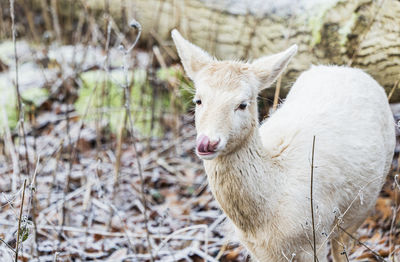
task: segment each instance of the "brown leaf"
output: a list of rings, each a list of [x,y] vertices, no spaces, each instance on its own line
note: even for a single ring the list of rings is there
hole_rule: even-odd
[[[383,220],[388,218],[392,216],[392,210],[391,206],[392,206],[391,202],[392,202],[390,198],[384,198],[380,197],[382,198],[378,198],[376,205],[376,210],[383,216],[382,218]]]
[[[237,259],[240,254],[241,250],[240,246],[239,248],[236,248],[228,253],[226,256],[226,259],[230,260],[234,260]]]
[[[114,262],[122,260],[127,254],[128,249],[127,248],[124,248],[120,249],[114,252],[106,261],[109,262]]]

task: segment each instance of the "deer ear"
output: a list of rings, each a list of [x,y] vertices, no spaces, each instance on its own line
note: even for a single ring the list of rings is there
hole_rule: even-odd
[[[296,53],[298,48],[297,45],[293,45],[285,51],[273,55],[262,57],[254,61],[250,66],[251,69],[256,76],[260,82],[260,86],[259,89],[262,90],[271,86],[274,82],[286,68],[291,59]]]
[[[199,70],[209,63],[213,61],[213,58],[206,52],[197,46],[191,43],[182,37],[180,33],[175,29],[171,33],[173,40],[175,44],[180,58],[184,68],[188,76],[193,80]]]

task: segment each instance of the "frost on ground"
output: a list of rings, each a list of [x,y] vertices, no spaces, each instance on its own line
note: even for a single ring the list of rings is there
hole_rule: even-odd
[[[35,183],[27,185],[22,225],[27,234],[27,239],[22,244],[21,256],[30,260],[39,257],[44,261],[52,260],[57,250],[59,261],[80,261],[125,258],[129,258],[133,261],[148,259],[145,227],[142,213],[144,209],[141,199],[140,186],[134,151],[128,140],[124,143],[118,182],[114,185],[115,159],[115,140],[108,141],[97,148],[92,146],[95,144],[94,130],[89,127],[83,128],[80,139],[77,143],[71,138],[72,144],[80,151],[70,170],[70,147],[65,131],[66,120],[50,120],[42,129],[42,135],[28,137],[29,150],[32,157],[36,156],[34,168],[36,177]],[[148,226],[153,249],[163,261],[189,258],[199,252],[205,253],[204,246],[207,238],[209,254],[217,253],[223,242],[214,223],[221,215],[206,187],[206,181],[200,164],[194,157],[192,150],[194,135],[192,125],[188,123],[182,129],[183,135],[176,139],[169,134],[162,139],[150,139],[148,148],[146,140],[137,142],[146,184],[145,194],[150,222]],[[17,177],[18,191],[11,192],[12,174],[11,166],[2,164],[1,168],[0,189],[1,193],[0,237],[11,246],[15,245],[15,240],[21,195],[20,185],[23,179],[32,180],[33,175]],[[6,245],[1,245],[0,260],[6,262],[13,253]],[[70,126],[70,137],[78,135],[72,130],[80,125],[79,121],[71,121]],[[178,230],[182,231],[160,246],[169,235]],[[24,146],[17,149],[23,154]],[[67,176],[70,184],[66,191]],[[2,163],[8,162],[3,155]],[[31,216],[35,216],[35,226]]]
[[[27,179],[20,231],[21,243],[19,257],[23,261],[150,261],[152,255],[156,261],[246,261],[246,251],[236,243],[228,243],[230,235],[221,228],[225,218],[210,193],[202,165],[194,153],[195,135],[192,116],[177,111],[173,114],[167,109],[173,106],[173,100],[183,99],[172,86],[182,79],[166,70],[162,73],[144,77],[143,83],[150,83],[152,88],[159,85],[174,95],[167,99],[158,97],[162,102],[156,108],[164,114],[154,118],[165,128],[157,136],[146,133],[136,117],[143,113],[146,117],[151,117],[151,103],[134,113],[135,129],[133,136],[126,131],[123,141],[119,142],[121,123],[117,123],[114,129],[108,124],[123,108],[123,102],[98,104],[85,99],[83,103],[76,103],[77,95],[86,86],[88,95],[95,93],[93,87],[98,85],[100,91],[104,81],[98,75],[110,76],[112,83],[120,81],[113,79],[112,72],[106,73],[102,68],[105,54],[95,48],[82,48],[90,54],[84,58],[67,47],[53,50],[44,56],[49,61],[37,68],[46,71],[55,69],[54,79],[48,79],[50,86],[38,81],[34,86],[50,91],[39,106],[26,108],[27,119],[25,123],[27,147],[30,162],[28,175],[25,157],[25,146],[17,128],[10,128],[10,138],[4,132],[8,127],[2,123],[0,153],[0,261],[13,261],[20,211],[23,181]],[[377,203],[375,212],[368,218],[355,237],[387,260],[392,253],[398,256],[400,245],[400,217],[399,213],[400,187],[395,182],[399,171],[397,150],[392,171]],[[374,261],[374,255],[361,244],[357,244],[348,254],[351,261]],[[33,53],[25,59],[21,58],[21,63],[35,69],[39,53]],[[13,64],[5,58],[0,58],[7,67],[0,75],[12,79]],[[74,70],[58,70],[64,66],[75,64],[77,58],[85,69],[73,74]],[[141,163],[144,181],[144,194],[138,170],[137,156]],[[143,57],[142,64],[150,56],[140,50],[134,58]],[[400,119],[399,105],[392,105],[396,120]],[[120,70],[117,59],[113,59],[113,70]],[[12,81],[4,86],[13,91]],[[24,50],[29,53],[29,48],[20,47],[21,56]],[[136,88],[141,91],[142,85],[133,86],[133,94]],[[147,228],[144,214],[145,210],[148,218]],[[97,53],[95,58],[89,58],[92,53]],[[132,107],[141,103],[137,99]],[[58,88],[51,89],[58,82]],[[138,148],[135,152],[133,141]]]

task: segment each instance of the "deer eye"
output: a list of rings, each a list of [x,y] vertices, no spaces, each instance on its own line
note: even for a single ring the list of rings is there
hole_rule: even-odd
[[[246,103],[241,103],[238,107],[237,109],[242,110],[246,109],[248,104]]]
[[[197,105],[201,105],[202,103],[203,102],[199,99],[194,99],[193,102],[194,103]]]

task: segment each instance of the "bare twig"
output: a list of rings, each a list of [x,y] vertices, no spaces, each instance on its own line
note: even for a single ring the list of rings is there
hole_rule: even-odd
[[[395,224],[397,219],[398,212],[400,211],[400,207],[398,205],[398,192],[400,188],[400,185],[398,181],[399,174],[396,174],[394,177],[394,183],[393,181],[395,200],[395,204],[393,208],[392,207],[393,213],[390,230],[389,233],[389,250],[392,250],[392,246],[393,247],[393,251],[389,254],[389,259],[393,260],[391,261],[394,262],[395,260],[394,255],[396,248],[397,247],[393,246],[393,240],[392,241],[393,232],[395,228]]]
[[[16,253],[16,251],[5,241],[1,238],[0,237],[0,241],[6,245],[13,253]]]
[[[73,151],[75,151],[73,146],[72,145],[72,140],[70,132],[70,122],[69,109],[68,105],[67,105],[64,112],[66,119],[66,130],[68,141],[67,139],[68,147],[69,163],[68,172],[66,176],[65,183],[65,185],[63,193],[63,198],[64,200],[62,204],[61,213],[61,217],[60,215],[61,220],[60,223],[61,227],[65,225],[67,216],[67,207],[65,206],[66,202],[65,199],[66,195],[69,191],[70,187],[72,168],[74,163]],[[59,233],[59,238],[61,238],[61,230]]]
[[[133,149],[136,156],[136,162],[138,170],[140,180],[141,184],[141,198],[144,209],[143,210],[143,214],[145,223],[146,235],[146,239],[148,244],[148,248],[150,255],[151,261],[154,261],[153,253],[152,252],[152,248],[148,226],[147,205],[145,194],[145,186],[143,173],[141,163],[136,144],[134,133],[133,122],[131,114],[130,105],[130,98],[128,73],[129,65],[128,61],[130,52],[131,52],[137,43],[141,35],[142,28],[139,22],[133,19],[130,23],[130,27],[135,28],[138,32],[135,40],[133,44],[127,49],[120,47],[124,52],[124,67],[123,65],[124,73],[124,83],[123,87],[125,92],[125,96],[126,100],[125,107],[129,125],[129,132],[131,136],[132,140]]]
[[[333,241],[335,241],[336,242],[343,247],[343,252],[342,250],[341,255],[344,255],[347,262],[349,262],[349,260],[347,252],[345,245],[341,242],[335,239],[330,240]]]
[[[7,32],[5,24],[4,16],[2,11],[0,11],[0,38],[6,38],[6,32]],[[6,9],[3,5],[1,1],[0,3],[0,10],[2,10]]]
[[[26,19],[28,23],[29,28],[35,41],[36,42],[38,43],[40,41],[38,33],[36,29],[36,27],[34,19],[34,14],[31,6],[28,5],[32,4],[31,1],[28,1],[24,0],[22,4],[22,7],[24,11]]]
[[[14,0],[10,0],[10,9],[12,24],[12,36],[14,51],[15,73],[15,86],[17,97],[17,111],[18,113],[20,126],[22,134],[25,147],[26,168],[26,172],[28,176],[30,174],[29,165],[28,148],[27,146],[25,130],[24,125],[24,111],[19,86],[19,80],[18,75],[19,77],[18,57],[17,53],[16,34],[15,19]]]
[[[109,100],[110,86],[110,43],[112,26],[112,22],[108,13],[105,18],[107,23],[107,29],[105,49],[106,55],[103,66],[106,74],[103,82],[101,88],[101,94],[99,99],[102,106],[106,105],[107,97]],[[97,156],[100,151],[101,140],[105,135],[103,131],[104,130],[99,128],[101,127],[97,127],[97,136],[96,140],[97,150]],[[96,108],[99,115],[97,123],[102,123],[103,121],[104,113],[101,109],[101,105]],[[108,3],[106,0],[106,6],[108,11]]]
[[[18,162],[18,156],[13,142],[9,125],[8,118],[5,107],[5,102],[1,100],[1,108],[3,121],[2,121],[5,132],[4,139],[6,147],[8,150],[11,157],[13,169],[13,173],[12,176],[11,181],[12,192],[16,192],[17,190],[17,176],[20,176],[20,172]]]
[[[133,238],[142,239],[146,237],[142,234],[138,233],[126,232],[114,232],[106,231],[94,228],[95,229],[89,229],[81,227],[64,226],[62,228],[59,226],[40,224],[37,226],[39,230],[50,230],[57,231],[61,230],[67,232],[86,233],[90,234],[97,235],[112,237],[123,237],[127,235],[129,238]],[[199,241],[204,242],[206,238],[202,237],[198,237],[188,234],[174,234],[173,236],[169,235],[157,234],[150,234],[150,238],[159,240],[164,239],[170,239],[192,241]],[[11,227],[15,225],[7,221],[0,221],[0,225]],[[217,242],[221,239],[213,237],[215,238],[207,238],[208,242]]]
[[[56,35],[57,40],[60,44],[62,40],[61,35],[62,35],[59,20],[57,6],[57,0],[51,0],[50,7],[51,15],[53,20],[53,24],[54,30],[56,34]]]
[[[275,111],[277,109],[279,101],[280,92],[281,88],[281,84],[283,75],[281,74],[278,79],[277,82],[275,91],[274,95],[273,106],[273,111]],[[291,17],[288,22],[288,30],[286,35],[285,33],[285,46],[288,46],[291,33],[293,29],[293,26],[292,26],[295,16],[291,16]]]
[[[371,184],[381,179],[380,177],[376,177],[376,178],[372,180],[367,183],[362,187],[344,212],[338,217],[336,222],[333,226],[331,230],[327,235],[326,238],[320,246],[318,247],[317,252],[318,253],[324,248],[326,243],[330,238],[330,237],[342,221],[343,218],[347,213],[350,209],[354,203],[360,196],[365,188]]]
[[[277,81],[276,87],[274,95],[273,106],[273,110],[274,112],[277,108],[279,101],[279,96],[281,87],[282,75],[280,75]]]
[[[311,177],[310,196],[310,202],[312,221],[313,240],[313,250],[314,262],[318,261],[317,256],[316,244],[315,227],[314,215],[313,198],[313,187],[314,169],[314,162],[315,144],[315,135],[313,136],[312,151],[311,170]]]
[[[59,253],[57,252],[55,252],[54,255],[53,262],[57,262],[58,261],[58,257]]]
[[[37,190],[36,179],[37,174],[39,169],[39,162],[40,156],[38,156],[35,169],[33,175],[33,177],[30,183],[29,187],[30,193],[29,200],[32,201],[32,208],[30,208],[30,204],[28,210],[28,215],[31,211],[32,223],[33,223],[34,235],[34,240],[36,255],[35,253],[35,258],[38,258],[39,251],[38,242],[37,221],[37,215],[39,211],[38,209],[39,207],[36,195]]]
[[[177,230],[165,238],[160,244],[157,248],[155,252],[155,255],[157,255],[160,250],[165,246],[165,244],[175,236],[183,232],[191,230],[204,229],[205,231],[205,245],[206,245],[205,249],[205,253],[207,253],[208,234],[208,226],[204,224],[200,225],[195,225],[179,229],[180,230]]]
[[[339,225],[338,224],[338,228],[341,230],[352,239],[364,247],[368,250],[373,253],[373,254],[376,258],[378,260],[382,262],[387,262],[383,257],[373,250],[366,245],[362,242],[356,238]]]
[[[95,85],[92,92],[89,97],[89,99],[82,118],[80,122],[77,138],[73,145],[72,139],[70,133],[70,114],[68,105],[65,112],[66,126],[66,130],[68,141],[69,164],[69,167],[66,179],[66,183],[64,189],[64,200],[70,188],[70,179],[74,162],[77,156],[78,148],[78,144],[81,136],[81,132],[83,128],[83,119],[87,116],[91,103],[93,97],[96,92],[98,85]],[[63,201],[62,205],[61,226],[65,226],[67,216],[66,215],[67,209],[65,205],[66,201]]]
[[[22,195],[21,203],[20,207],[20,211],[18,223],[17,238],[16,242],[15,255],[15,262],[17,262],[18,261],[19,245],[20,240],[21,226],[22,215],[23,211],[23,207],[25,195],[26,183],[26,178],[24,181]]]
[[[162,43],[164,42],[162,38],[158,35],[158,33],[153,30],[150,30],[150,33],[152,37],[151,39],[155,39],[158,44],[158,45],[171,59],[175,60],[179,59],[178,58],[174,51],[168,46]]]
[[[400,83],[400,80],[397,80],[395,84],[393,86],[387,97],[388,97],[388,101],[390,102],[391,98],[393,95],[395,91],[398,87]]]
[[[343,246],[343,251],[346,261],[349,262],[349,260],[346,248]]]
[[[48,13],[48,5],[46,0],[40,0],[42,16],[44,20],[45,24],[45,27],[47,31],[50,31],[52,28],[51,21],[50,17]]]
[[[124,116],[120,126],[119,127],[117,136],[116,155],[115,169],[114,180],[114,189],[115,189],[118,184],[118,180],[120,169],[121,163],[122,147],[124,135],[124,131],[126,128],[126,126],[128,114],[127,112]],[[115,193],[116,190],[114,190],[114,193]]]

